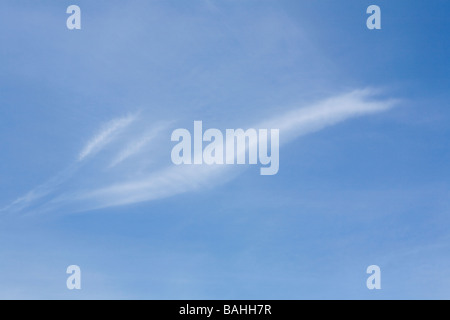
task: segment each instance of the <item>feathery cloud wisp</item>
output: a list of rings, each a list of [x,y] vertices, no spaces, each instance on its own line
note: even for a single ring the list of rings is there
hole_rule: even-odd
[[[144,178],[136,180],[117,183],[109,186],[86,192],[77,196],[80,201],[92,201],[92,208],[98,208],[147,201],[196,190],[201,187],[214,185],[219,182],[224,182],[234,177],[229,166],[213,165],[198,165],[194,166],[172,166],[151,174]],[[285,138],[281,143],[285,143],[293,139],[338,123],[350,118],[383,111],[390,109],[398,101],[392,100],[371,100],[372,90],[357,90],[349,93],[330,98],[308,107],[296,109],[262,123],[257,127],[262,128],[279,128]]]
[[[398,100],[375,100],[371,99],[374,93],[372,89],[366,89],[362,90],[355,90],[351,92],[329,98],[307,107],[302,108],[298,108],[264,122],[258,126],[262,128],[278,128],[283,134],[284,143],[297,137],[320,130],[324,128],[354,117],[371,114],[387,110],[396,104]]]
[[[59,186],[69,179],[82,165],[83,160],[91,154],[97,152],[113,140],[114,136],[124,129],[137,119],[137,114],[131,114],[120,118],[114,119],[105,124],[98,134],[93,137],[86,145],[80,153],[77,160],[78,163],[74,163],[64,170],[60,172],[42,184],[34,188],[5,207],[0,209],[0,213],[5,212],[18,212],[26,209],[35,204],[45,197],[57,190]]]
[[[137,117],[136,115],[132,115],[130,114],[125,117],[113,120],[107,123],[97,135],[90,140],[79,154],[78,161],[81,161],[91,154],[98,151],[113,140],[114,136],[135,121]]]
[[[168,126],[166,124],[162,124],[155,127],[150,130],[148,130],[139,138],[128,143],[125,148],[121,150],[115,158],[114,158],[109,166],[110,169],[116,166],[127,159],[141,152],[144,147],[151,141],[163,130]]]
[[[134,165],[117,170],[116,166],[127,159],[135,164],[145,162],[139,154],[150,141],[157,141],[163,146],[170,143],[170,139],[160,133],[168,126],[158,125],[145,134],[136,138],[136,132],[127,133],[126,137],[129,141],[110,162],[110,166],[106,177],[103,170],[94,170],[83,176],[83,172],[79,172],[78,165],[76,178],[86,182],[78,185],[75,189],[70,187],[65,189],[58,187],[66,180],[57,179],[57,183],[53,182],[35,189],[6,208],[14,207],[19,211],[25,210],[31,203],[35,204],[40,195],[44,195],[47,199],[41,199],[41,204],[32,208],[46,212],[63,208],[68,211],[81,211],[128,204],[158,199],[217,185],[230,180],[237,176],[243,167],[220,165],[198,165],[184,166],[166,165],[158,163],[137,173]],[[373,99],[374,92],[370,90],[357,90],[324,100],[307,107],[297,108],[263,122],[252,127],[260,128],[279,129],[281,134],[281,145],[285,144],[294,139],[354,117],[376,113],[390,109],[398,101]],[[107,144],[112,142],[117,134],[126,128],[135,120],[137,116],[129,116],[111,121],[86,146],[75,164],[81,164],[83,159],[98,152]],[[92,180],[92,174],[99,176]],[[119,148],[117,143],[111,147]],[[156,140],[161,137],[166,140]]]

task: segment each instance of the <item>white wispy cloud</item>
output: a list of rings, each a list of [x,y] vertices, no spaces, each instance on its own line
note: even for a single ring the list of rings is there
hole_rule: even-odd
[[[113,140],[114,136],[135,121],[137,117],[135,114],[130,114],[125,117],[112,120],[105,125],[103,127],[98,134],[93,137],[86,145],[80,153],[78,159],[80,161],[84,160],[88,156],[98,151]]]
[[[78,168],[78,164],[74,164],[63,170],[45,182],[31,190],[24,195],[18,198],[8,205],[0,209],[0,213],[7,213],[5,212],[13,213],[22,211],[28,209],[32,206],[37,204],[43,199],[48,196],[49,196],[56,190],[66,181],[75,174]]]
[[[393,106],[399,101],[394,99],[386,100],[376,100],[372,98],[376,91],[372,89],[365,89],[363,90],[357,90],[344,94],[332,97],[307,107],[302,108],[298,108],[264,122],[258,126],[262,128],[278,128],[282,133],[284,141],[317,131],[351,118],[375,113],[387,110]]]
[[[160,133],[168,126],[156,123],[143,134],[138,135],[134,132],[126,137],[128,141],[124,146],[118,144],[111,146],[119,149],[116,155],[110,161],[108,176],[101,176],[103,170],[91,171],[86,174],[88,179],[79,171],[76,175],[79,179],[83,178],[90,183],[75,188],[63,189],[60,193],[45,201],[37,211],[51,211],[62,207],[68,211],[88,210],[92,209],[122,205],[158,199],[214,186],[234,178],[246,167],[239,166],[213,165],[200,165],[180,166],[159,164],[160,169],[151,169],[139,174],[130,171],[137,170],[132,166],[128,167],[126,172],[115,170],[115,166],[127,159],[131,161],[143,160],[138,156],[146,145],[160,136],[166,140],[158,140],[160,144],[169,144],[171,140]],[[382,100],[374,98],[375,91],[368,89],[354,91],[326,99],[306,107],[294,108],[280,115],[275,116],[251,127],[258,128],[279,129],[282,139],[279,143],[286,144],[291,140],[352,118],[388,110],[396,104],[396,100]],[[79,164],[87,155],[93,155],[107,144],[113,142],[113,136],[128,126],[135,120],[137,116],[130,115],[109,122],[85,147],[75,163]],[[14,206],[20,209],[25,208],[24,204],[32,202],[56,190],[66,177],[58,177],[35,189],[9,206]],[[99,174],[95,179],[91,179],[91,174]]]
[[[140,179],[118,183],[86,192],[77,195],[77,201],[91,201],[93,208],[97,208],[128,204],[152,200],[171,196],[182,193],[196,190],[203,187],[209,187],[233,178],[237,174],[229,166],[219,165],[196,165],[194,166],[170,166]],[[393,100],[374,100],[372,96],[374,92],[370,89],[354,91],[327,99],[307,107],[295,109],[286,113],[268,120],[260,124],[257,128],[279,128],[281,133],[285,137],[283,143],[306,134],[314,132],[354,117],[371,114],[387,110],[394,106],[397,101]]]
[[[50,195],[59,188],[59,186],[72,177],[79,168],[82,161],[91,154],[97,152],[113,140],[114,136],[124,129],[137,119],[137,114],[130,114],[124,117],[114,119],[105,124],[101,129],[100,132],[90,139],[79,155],[77,161],[79,163],[74,163],[45,182],[29,191],[24,195],[18,198],[8,205],[0,209],[0,213],[11,212],[18,212],[27,209],[36,204],[44,198]]]
[[[146,131],[143,135],[132,141],[127,144],[118,154],[112,161],[108,168],[112,168],[129,158],[140,153],[145,146],[151,141],[163,130],[167,127],[167,124],[161,124],[151,129]]]

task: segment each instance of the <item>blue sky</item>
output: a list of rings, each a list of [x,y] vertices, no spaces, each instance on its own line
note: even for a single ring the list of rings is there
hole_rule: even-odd
[[[2,158],[0,173],[0,298],[89,299],[101,298],[148,299],[384,299],[450,299],[449,134],[449,41],[448,1],[412,3],[408,1],[189,1],[7,1],[0,3],[0,127]],[[192,129],[194,120],[201,120],[207,128],[247,128],[270,124],[281,128],[280,169],[276,176],[260,176],[258,167],[177,167],[170,162],[171,132],[177,128]],[[66,287],[66,268],[74,263],[82,269],[82,291],[69,291]],[[382,30],[366,29],[366,8],[373,3],[382,7]],[[366,288],[366,267],[373,264],[381,266],[382,290],[371,291]],[[82,30],[68,31],[66,7],[77,3],[82,11]]]

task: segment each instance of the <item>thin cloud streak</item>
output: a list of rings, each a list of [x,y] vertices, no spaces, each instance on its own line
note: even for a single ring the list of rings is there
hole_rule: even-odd
[[[225,182],[234,177],[230,166],[220,165],[191,165],[189,166],[174,166],[168,167],[143,179],[113,185],[95,190],[91,190],[77,197],[81,201],[93,201],[93,208],[100,208],[134,203],[153,200],[191,191],[197,190],[201,187],[213,186],[221,182]],[[282,135],[286,137],[284,143],[295,138],[314,132],[354,117],[385,111],[393,107],[399,101],[393,100],[369,100],[374,93],[371,89],[358,90],[322,101],[309,107],[296,109],[283,115],[262,123],[258,128],[279,128]]]
[[[349,93],[333,97],[319,102],[311,106],[293,110],[282,115],[260,124],[260,128],[278,128],[282,133],[283,141],[285,142],[313,132],[318,131],[324,128],[355,117],[381,112],[390,109],[400,101],[392,99],[388,100],[368,100],[374,95],[375,91],[370,89],[356,90]]]
[[[89,141],[80,153],[77,161],[81,161],[91,154],[100,150],[105,146],[112,141],[115,135],[124,129],[136,120],[137,116],[131,114],[126,116],[126,117],[115,119],[107,123],[99,133]]]
[[[105,177],[101,177],[95,180],[102,181],[105,186],[101,187],[92,186],[83,188],[83,184],[75,190],[61,190],[60,185],[73,175],[58,175],[48,183],[33,190],[1,211],[16,207],[15,212],[24,210],[45,196],[48,200],[42,199],[41,205],[33,208],[33,212],[51,212],[63,209],[70,212],[83,211],[155,200],[214,186],[224,183],[233,179],[248,166],[210,165],[174,165],[164,166],[160,163],[159,168],[152,172],[147,171],[137,174],[133,171],[116,170],[115,166],[126,160],[133,161],[143,161],[138,154],[158,135],[163,131],[168,128],[168,124],[160,124],[136,139],[136,133],[127,136],[132,140],[125,145],[110,162],[109,174]],[[310,106],[295,109],[262,122],[253,128],[280,129],[281,144],[285,144],[294,139],[355,117],[372,114],[388,110],[396,104],[398,100],[382,100],[372,98],[376,92],[367,88],[366,90],[357,90],[321,101]],[[85,147],[73,167],[79,167],[80,161],[84,159],[89,155],[96,153],[113,140],[115,135],[126,128],[135,120],[137,116],[130,115],[111,121]],[[50,198],[48,193],[62,191],[59,195],[55,194]],[[82,178],[87,178],[78,172],[77,177]],[[89,185],[93,180],[88,176]],[[168,138],[165,143],[171,143]],[[140,178],[128,178],[133,176]]]
[[[121,150],[117,156],[113,160],[109,166],[109,168],[113,168],[127,159],[140,153],[146,145],[154,139],[162,130],[166,129],[167,125],[162,124],[148,131],[141,137],[127,144],[125,148]]]
[[[77,162],[71,165],[54,176],[47,181],[31,190],[24,195],[18,198],[8,205],[0,209],[0,213],[11,212],[20,212],[32,206],[45,197],[51,194],[58,189],[58,187],[72,177],[82,164],[82,161],[91,154],[98,151],[112,141],[114,136],[127,127],[137,119],[137,114],[130,114],[124,117],[111,120],[104,126],[100,132],[89,141],[80,153],[78,157]]]
[[[72,177],[80,166],[76,163],[63,170],[51,178],[47,181],[31,190],[8,205],[0,209],[0,213],[13,213],[20,212],[36,204],[37,202],[53,193],[60,186],[66,181]]]

